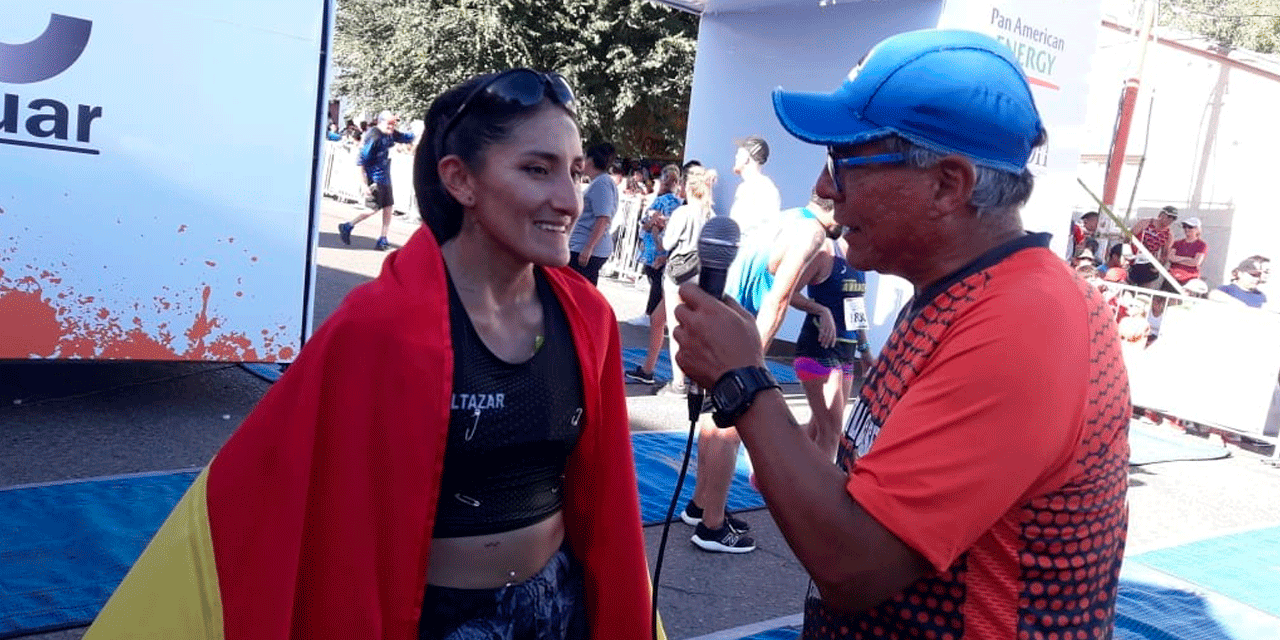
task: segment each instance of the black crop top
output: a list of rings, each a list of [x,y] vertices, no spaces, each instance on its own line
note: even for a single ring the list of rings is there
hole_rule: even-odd
[[[584,407],[580,368],[567,317],[540,268],[535,270],[536,290],[543,309],[545,334],[540,348],[525,362],[511,365],[494,355],[478,336],[450,279],[449,284],[451,336],[454,352],[454,375],[448,439],[433,537],[448,538],[498,533],[528,526],[549,517],[562,507],[561,491],[565,464],[581,432]]]

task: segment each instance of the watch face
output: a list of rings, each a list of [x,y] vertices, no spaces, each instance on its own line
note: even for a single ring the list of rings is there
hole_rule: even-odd
[[[721,411],[733,409],[742,399],[742,393],[744,388],[739,378],[735,375],[723,380],[713,391],[712,399],[716,409]]]

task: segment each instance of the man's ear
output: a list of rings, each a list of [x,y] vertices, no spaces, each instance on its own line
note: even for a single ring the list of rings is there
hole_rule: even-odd
[[[949,155],[942,158],[935,167],[936,182],[934,198],[936,211],[941,215],[967,210],[976,182],[976,170],[968,159],[958,155]]]
[[[438,161],[438,171],[441,183],[452,197],[465,207],[473,206],[476,198],[476,186],[473,174],[469,168],[461,158],[455,155],[449,155]]]

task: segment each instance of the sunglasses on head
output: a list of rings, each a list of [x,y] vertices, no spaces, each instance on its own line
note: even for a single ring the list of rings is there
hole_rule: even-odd
[[[546,96],[576,115],[576,107],[574,93],[563,76],[554,72],[544,73],[525,68],[517,68],[500,73],[472,90],[445,122],[439,138],[441,146],[469,109],[482,100],[487,101],[492,108],[507,109],[535,107]]]
[[[837,193],[842,193],[842,182],[839,176],[839,168],[873,164],[894,164],[904,162],[906,158],[904,153],[891,153],[866,156],[837,156],[835,148],[829,147],[826,159],[826,170],[831,177]]]

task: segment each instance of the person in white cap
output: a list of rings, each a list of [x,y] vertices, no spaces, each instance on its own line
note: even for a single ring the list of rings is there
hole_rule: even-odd
[[[1139,242],[1158,261],[1162,264],[1166,263],[1173,242],[1172,225],[1178,218],[1179,212],[1177,208],[1169,205],[1162,208],[1155,218],[1145,218],[1138,221],[1131,230],[1136,249]],[[1161,282],[1160,274],[1153,264],[1151,259],[1139,253],[1134,265],[1130,270],[1130,284],[1148,288],[1157,288]]]
[[[1169,256],[1169,272],[1180,285],[1184,285],[1191,280],[1202,277],[1200,268],[1206,258],[1208,247],[1202,237],[1202,224],[1200,218],[1192,216],[1187,218],[1181,223],[1184,233],[1184,238],[1178,240],[1173,243]],[[1173,287],[1166,283],[1165,290],[1173,291]]]
[[[989,36],[966,31],[926,30],[897,35],[878,44],[832,94],[805,94],[774,90],[774,111],[785,129],[801,140],[828,148],[826,167],[818,174],[815,192],[834,201],[834,220],[844,226],[850,266],[904,277],[915,290],[861,388],[844,432],[836,466],[799,427],[764,363],[754,324],[745,311],[690,284],[680,287],[679,364],[711,396],[716,424],[734,424],[751,455],[758,484],[772,517],[816,587],[806,600],[803,638],[1099,638],[1111,636],[1127,522],[1129,388],[1114,321],[1101,295],[1048,248],[1049,234],[1024,232],[1019,212],[1034,186],[1027,160],[1047,138],[1025,76],[1010,49]]]

